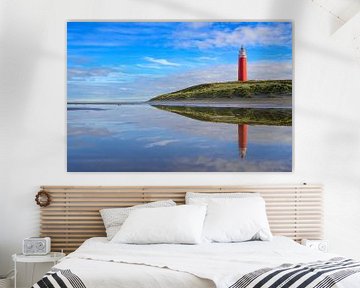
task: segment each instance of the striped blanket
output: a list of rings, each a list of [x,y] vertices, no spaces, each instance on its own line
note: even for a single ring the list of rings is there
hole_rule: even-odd
[[[302,264],[284,264],[275,268],[264,268],[250,273],[243,276],[228,288],[327,288],[336,287],[337,283],[349,276],[360,272],[360,262],[351,259],[339,258],[334,258],[327,261],[320,261]],[[86,288],[82,280],[68,269],[64,270],[58,269],[51,269],[42,279],[32,286],[32,288]]]
[[[82,281],[78,276],[74,274],[68,269],[64,270],[58,269],[53,268],[52,270],[47,273],[44,277],[31,287],[34,288],[86,288]]]
[[[339,258],[334,258],[327,261],[320,261],[302,264],[285,264],[275,268],[269,268],[261,269],[245,275],[228,288],[312,288],[328,288],[335,287],[336,284],[350,275],[360,272],[360,262],[351,259]]]

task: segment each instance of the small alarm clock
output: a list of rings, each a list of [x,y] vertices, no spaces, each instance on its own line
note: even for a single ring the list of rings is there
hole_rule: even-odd
[[[49,237],[39,238],[41,237],[31,237],[23,240],[23,247],[22,251],[24,255],[45,255],[49,253],[51,248],[51,238]]]
[[[328,245],[327,241],[323,240],[313,240],[303,239],[301,244],[309,248],[323,252],[327,252],[328,250]]]

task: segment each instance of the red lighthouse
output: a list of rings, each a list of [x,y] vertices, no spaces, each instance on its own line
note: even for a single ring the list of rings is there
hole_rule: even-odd
[[[246,51],[244,47],[242,45],[241,48],[239,52],[238,61],[238,81],[246,81],[248,80],[247,75],[247,60]]]

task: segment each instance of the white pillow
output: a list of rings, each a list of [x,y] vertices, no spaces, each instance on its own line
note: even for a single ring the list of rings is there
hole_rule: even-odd
[[[208,204],[208,202],[212,199],[224,198],[226,199],[241,198],[254,197],[258,197],[261,195],[258,193],[247,192],[241,193],[205,193],[187,192],[185,198],[185,203],[188,204]]]
[[[209,200],[207,208],[207,214],[205,220],[203,231],[203,236],[206,241],[217,242],[240,242],[254,239],[265,240],[271,240],[272,236],[269,226],[266,213],[265,202],[262,197],[246,197],[248,198],[226,199],[213,199]]]
[[[175,202],[171,200],[165,200],[163,201],[159,201],[142,204],[126,208],[116,208],[102,209],[99,211],[102,217],[104,225],[106,229],[107,237],[108,240],[111,240],[119,230],[131,211],[136,209],[143,208],[165,207],[176,206]]]
[[[128,217],[119,231],[110,242],[117,243],[142,244],[155,244],[159,243],[178,244],[196,244],[201,242],[202,230],[206,212],[206,205],[179,205],[181,206],[146,209],[141,209],[133,210]]]

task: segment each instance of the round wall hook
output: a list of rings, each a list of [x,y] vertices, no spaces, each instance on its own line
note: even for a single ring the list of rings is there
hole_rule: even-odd
[[[41,207],[45,207],[49,205],[51,201],[51,198],[49,193],[44,190],[40,190],[36,195],[35,200],[37,205],[39,205]]]

